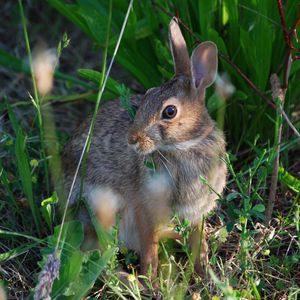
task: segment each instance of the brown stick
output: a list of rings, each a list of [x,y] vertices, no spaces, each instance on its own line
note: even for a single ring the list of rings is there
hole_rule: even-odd
[[[293,47],[292,42],[292,37],[296,38],[296,42],[298,42],[297,32],[297,28],[299,25],[300,19],[300,15],[299,15],[291,32],[288,31],[283,8],[282,2],[281,0],[277,0],[277,4],[279,12],[281,23],[282,28],[284,36],[284,38],[287,48],[287,50],[285,62],[285,67],[283,77],[283,88],[286,89],[288,85],[288,80],[291,63],[293,60],[292,55],[292,51],[296,51],[299,54],[300,50]]]
[[[278,181],[278,173],[280,157],[280,147],[282,135],[282,123],[281,121],[277,133],[275,133],[275,138],[274,147],[276,152],[276,156],[274,159],[269,193],[269,197],[265,214],[265,225],[269,225],[274,207],[275,202],[276,192]],[[281,88],[281,85],[278,77],[276,74],[272,74],[270,80],[272,88],[272,96],[275,103],[276,103],[278,98],[280,99],[280,107],[284,106],[284,101],[286,89]],[[280,110],[278,107],[277,114],[280,114]]]
[[[277,4],[280,16],[282,27],[284,34],[285,41],[288,47],[292,48],[291,42],[287,28],[285,20],[284,12],[281,0],[277,0]]]

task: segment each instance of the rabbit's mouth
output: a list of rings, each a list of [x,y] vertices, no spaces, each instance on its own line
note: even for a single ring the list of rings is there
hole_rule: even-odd
[[[129,144],[130,148],[131,148],[137,153],[140,155],[147,155],[153,153],[156,149],[154,145],[155,144],[149,143],[144,143],[138,142],[134,144]]]
[[[135,132],[137,133],[130,134],[128,137],[128,145],[133,149],[139,154],[142,155],[146,155],[151,153],[155,151],[155,149],[156,149],[154,140],[149,137],[149,136],[142,132]]]

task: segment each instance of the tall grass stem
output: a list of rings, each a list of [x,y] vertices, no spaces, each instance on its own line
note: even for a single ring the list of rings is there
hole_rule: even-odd
[[[42,104],[40,100],[37,88],[36,79],[34,73],[32,59],[31,50],[28,36],[26,20],[22,3],[22,0],[18,0],[19,4],[19,8],[21,16],[23,30],[27,53],[29,61],[31,75],[33,86],[34,96],[35,106],[37,110],[38,123],[39,127],[40,136],[41,148],[41,156],[44,164],[45,180],[47,193],[49,193],[50,186],[49,181],[49,177],[48,166],[46,156],[45,145],[44,136],[43,125],[43,121],[41,109]]]
[[[280,156],[280,147],[282,135],[282,117],[281,110],[283,106],[284,102],[285,92],[286,91],[281,88],[278,76],[274,73],[271,77],[272,92],[273,98],[275,102],[277,107],[276,114],[276,118],[274,138],[273,155],[274,153],[273,160],[273,167],[272,171],[270,188],[269,197],[266,210],[265,219],[265,223],[267,226],[271,219],[275,203],[276,192],[278,181],[278,175]]]

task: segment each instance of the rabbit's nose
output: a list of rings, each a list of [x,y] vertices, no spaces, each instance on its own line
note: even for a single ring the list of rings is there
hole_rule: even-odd
[[[128,145],[137,152],[139,153],[143,153],[144,154],[149,153],[153,150],[155,145],[154,144],[153,140],[147,136],[144,132],[134,132],[128,135]]]
[[[129,145],[133,145],[137,144],[140,138],[138,134],[132,134],[128,136],[128,143]]]

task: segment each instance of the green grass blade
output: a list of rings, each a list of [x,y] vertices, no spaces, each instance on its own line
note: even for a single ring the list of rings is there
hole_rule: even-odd
[[[88,34],[89,32],[88,28],[81,18],[76,14],[76,5],[68,5],[59,0],[48,0],[48,3],[55,8],[63,15],[66,17],[80,28],[86,33]]]
[[[8,102],[6,100],[6,107],[7,109],[10,122],[10,123],[15,134],[16,136],[17,134],[17,133],[19,129],[19,127],[20,127],[15,114],[13,110],[12,109],[12,108]]]
[[[7,173],[3,166],[2,160],[0,160],[0,181],[4,187],[11,205],[12,205],[15,210],[14,212],[18,212],[19,211],[17,202],[15,198],[12,190],[10,186],[10,181],[9,181]]]
[[[31,175],[29,161],[30,161],[27,153],[26,144],[26,140],[21,128],[19,127],[16,138],[15,147],[16,159],[18,171],[22,185],[24,193],[30,206],[36,227],[39,233],[40,233],[41,224],[39,211],[33,197],[33,191]]]
[[[34,247],[35,247],[40,243],[36,242],[32,242],[34,243],[23,244],[18,247],[17,247],[6,252],[0,254],[0,263],[3,263],[7,261],[15,258],[27,252]]]
[[[300,193],[300,180],[291,174],[282,167],[279,167],[279,171],[278,169],[279,175],[279,181],[283,183],[291,189],[297,193]]]
[[[97,71],[90,69],[78,69],[77,72],[79,76],[95,83],[99,86],[99,84],[101,81],[102,75],[103,77],[102,72]],[[107,81],[106,89],[115,94],[116,97],[119,94],[117,88],[117,86],[121,85],[119,83],[119,82],[109,77]]]
[[[13,238],[23,238],[31,240],[41,244],[45,243],[44,242],[44,240],[36,237],[21,233],[13,231],[9,231],[1,229],[0,230],[0,237],[3,238],[8,238],[6,239]]]

